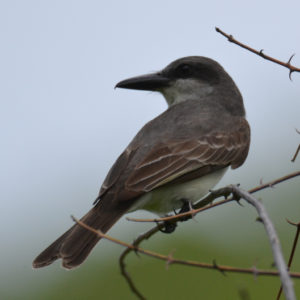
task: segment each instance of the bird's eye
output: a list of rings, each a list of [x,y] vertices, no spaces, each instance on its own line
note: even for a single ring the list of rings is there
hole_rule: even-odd
[[[183,78],[187,78],[187,77],[191,76],[192,72],[191,66],[186,64],[181,64],[183,65],[178,66],[177,70],[177,74],[181,77]]]

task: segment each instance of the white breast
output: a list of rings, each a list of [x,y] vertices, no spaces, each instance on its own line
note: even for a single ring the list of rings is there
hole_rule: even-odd
[[[169,185],[158,188],[150,192],[145,194],[139,198],[134,206],[129,211],[134,211],[140,209],[147,210],[158,214],[159,215],[163,215],[176,209],[180,209],[183,204],[182,200],[184,199],[189,201],[193,203],[199,200],[204,196],[217,184],[224,174],[228,168],[225,168],[191,181],[180,184]]]

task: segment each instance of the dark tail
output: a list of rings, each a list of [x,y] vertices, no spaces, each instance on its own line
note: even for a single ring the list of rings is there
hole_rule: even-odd
[[[70,269],[79,265],[83,262],[100,239],[96,234],[84,228],[77,224],[75,224],[47,248],[34,260],[33,265],[34,268],[40,268],[49,265],[61,257],[63,267]],[[90,226],[105,233],[112,227],[127,210],[128,208],[122,208],[118,207],[117,209],[99,207],[100,203],[93,208],[80,220],[84,223]]]

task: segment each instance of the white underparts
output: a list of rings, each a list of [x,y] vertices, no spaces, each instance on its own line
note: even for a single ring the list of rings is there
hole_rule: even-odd
[[[176,209],[180,209],[183,205],[183,200],[187,200],[193,203],[199,200],[207,194],[221,179],[228,168],[229,167],[219,170],[207,175],[184,183],[164,186],[155,189],[145,194],[139,198],[134,206],[129,210],[132,211],[142,209],[148,210],[158,214],[159,215],[163,215]]]

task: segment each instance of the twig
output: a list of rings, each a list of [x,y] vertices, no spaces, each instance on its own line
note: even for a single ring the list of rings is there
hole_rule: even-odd
[[[260,191],[267,188],[273,187],[278,184],[293,178],[300,176],[300,171],[296,171],[296,172],[291,173],[274,180],[264,184],[258,186],[249,190],[248,192],[252,194],[253,193]]]
[[[122,276],[123,275],[127,282],[132,292],[141,300],[146,299],[136,287],[128,272],[126,270],[125,258],[126,258],[128,254],[132,251],[136,251],[131,248],[127,247],[122,253],[119,259],[119,263],[121,271]],[[160,227],[164,227],[162,225],[158,225],[156,226],[145,233],[140,235],[134,242],[132,245],[137,248],[139,244],[144,240],[148,239],[153,235],[159,231]]]
[[[296,223],[290,222],[292,221],[287,220],[288,223],[292,225],[297,227],[297,229],[294,240],[291,252],[288,263],[288,269],[289,271],[294,257],[295,252],[299,237],[300,233],[300,222]],[[282,292],[282,284],[281,286],[276,299],[279,300]]]
[[[122,246],[130,249],[130,251],[135,251],[151,257],[159,259],[168,262],[169,265],[174,264],[185,265],[202,268],[218,270],[224,272],[229,272],[249,274],[253,274],[255,276],[261,275],[274,276],[278,276],[280,272],[269,270],[261,270],[254,268],[256,267],[250,268],[239,268],[228,266],[222,265],[218,265],[215,263],[209,264],[211,263],[203,263],[194,261],[175,259],[167,255],[163,255],[149,250],[146,250],[137,246],[127,243],[112,237],[97,230],[87,225],[81,221],[72,216],[72,220],[84,228],[94,233],[100,237]],[[290,276],[294,278],[300,278],[300,272],[290,272]],[[147,235],[149,237],[155,233],[154,228],[149,231],[142,236]],[[145,239],[141,237],[138,243]]]
[[[145,233],[141,235],[136,239],[132,245],[121,242],[106,235],[104,235],[98,231],[91,228],[92,231],[104,238],[109,239],[114,242],[122,245],[127,248],[123,252],[121,256],[119,261],[122,274],[128,283],[133,293],[140,299],[145,299],[143,295],[139,292],[129,274],[126,270],[125,259],[129,253],[133,251],[149,255],[149,254],[140,251],[140,247],[139,249],[138,246],[141,242],[149,238],[159,231],[164,225],[161,223]],[[216,206],[235,200],[233,198],[227,199],[211,205],[201,208],[201,206],[208,204],[212,201],[218,197],[222,195],[227,195],[231,192],[226,188],[220,189],[209,194],[205,199],[201,201],[201,204],[197,203],[200,208],[198,212]],[[251,273],[255,275],[268,275],[275,276],[279,274],[278,272],[274,271],[258,270],[255,268],[246,269],[248,268],[235,268],[227,266],[219,266],[219,264],[217,269],[223,272],[232,272]],[[265,184],[262,184],[250,190],[249,189],[249,193],[253,193],[264,189],[272,187],[275,185],[300,175],[300,171],[299,171],[284,176],[275,180],[269,182]],[[189,265],[190,261],[183,261],[171,259],[167,256],[157,257],[157,258],[162,259],[164,258],[164,260],[170,263],[184,264]],[[216,264],[198,263],[192,262],[191,266],[196,266],[198,267],[216,269]],[[300,273],[290,273],[291,277],[300,278]],[[190,213],[185,213],[174,217],[186,216]],[[80,224],[80,220],[76,222]],[[86,226],[84,223],[82,226]]]
[[[180,221],[181,218],[186,218],[189,214],[193,215],[200,212],[213,207],[224,204],[231,201],[235,200],[237,200],[232,197],[231,198],[221,201],[218,202],[209,206],[203,207],[199,209],[195,210],[195,209],[189,212],[182,214],[164,218],[156,219],[131,219],[129,220],[138,221],[143,221],[150,222],[154,221],[158,222],[165,221],[176,221],[174,222]],[[256,187],[249,190],[248,193],[254,193],[262,190],[267,188],[274,187],[275,185],[285,181],[291,179],[300,175],[300,171],[296,171],[298,172],[291,173],[277,179],[264,184],[262,184]],[[203,202],[208,203],[217,197],[221,196],[222,194],[228,196],[229,191],[231,190],[226,188],[222,188],[216,191],[215,191],[207,196]],[[141,235],[139,238],[139,242],[140,242],[144,239]],[[124,261],[125,257],[123,257]],[[163,223],[159,224],[162,225]]]
[[[288,61],[289,62],[283,62],[270,56],[263,53],[263,49],[259,51],[252,48],[247,45],[240,42],[233,37],[233,36],[226,33],[221,30],[220,28],[216,27],[216,31],[227,38],[229,42],[231,42],[255,54],[265,59],[273,62],[280,65],[285,67],[289,69],[289,77],[291,80],[291,74],[294,72],[300,72],[300,68],[294,67],[296,66],[291,65],[291,61],[295,54],[291,55]]]
[[[300,150],[300,144],[299,144],[297,149],[291,161],[291,162],[295,162],[296,159]],[[300,134],[300,132],[297,128],[295,129],[298,134]]]
[[[137,222],[153,222],[155,223],[169,221],[175,222],[180,221],[184,218],[186,221],[186,217],[190,216],[194,216],[200,212],[210,209],[217,206],[222,205],[229,202],[234,200],[231,198],[229,199],[223,200],[207,206],[196,209],[188,210],[190,211],[186,212],[170,216],[160,218],[148,219],[131,218],[127,217],[126,219],[130,221]],[[221,196],[218,192],[219,192],[219,190],[213,191],[219,194],[213,199],[215,199]],[[224,189],[223,187],[222,190]]]
[[[137,222],[160,222],[169,221],[176,222],[186,218],[188,216],[197,214],[202,211],[216,207],[235,200],[231,197],[227,199],[217,202],[217,203],[202,207],[203,203],[207,204],[221,196],[226,195],[226,190],[228,194],[228,191],[225,187],[212,192],[197,204],[193,206],[194,208],[193,210],[183,213],[172,216],[161,218],[147,219],[127,218],[127,220]],[[300,176],[300,171],[294,172],[264,184],[262,184],[247,191],[252,194],[253,193],[260,191],[267,188],[273,187],[278,184],[298,176]]]
[[[291,162],[295,162],[296,159],[300,150],[300,144],[299,144],[297,149],[291,161]]]
[[[235,185],[232,185],[233,192],[237,195],[244,199],[256,208],[257,212],[265,227],[271,246],[275,263],[280,274],[281,281],[283,289],[285,295],[287,300],[296,300],[295,292],[294,291],[293,284],[288,273],[286,264],[284,260],[281,248],[277,234],[273,225],[262,203],[255,198],[249,193],[241,189]]]

